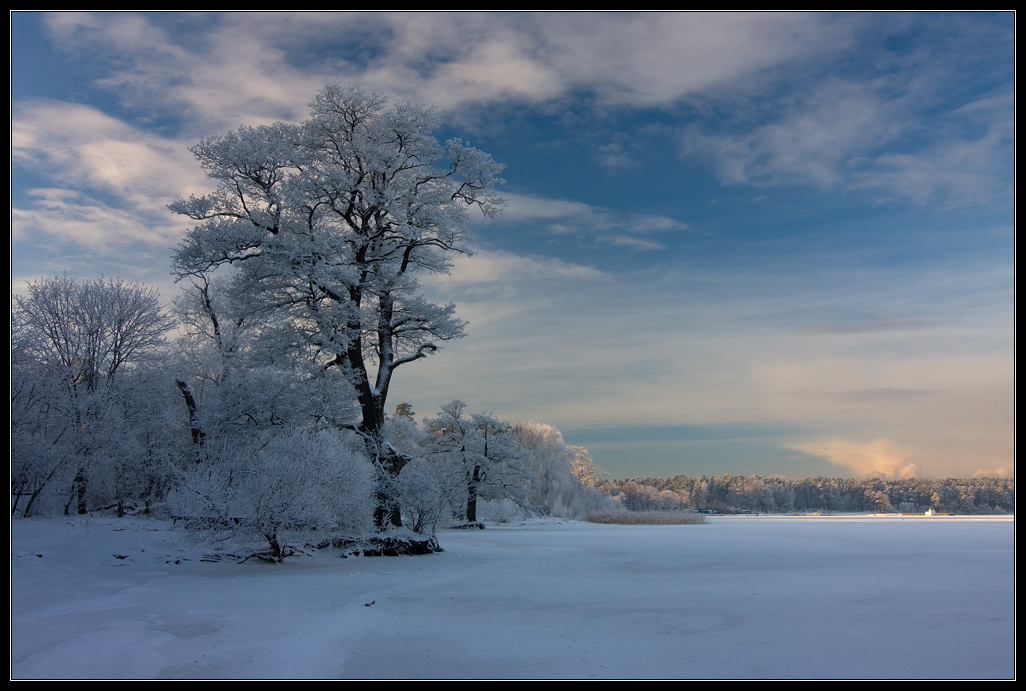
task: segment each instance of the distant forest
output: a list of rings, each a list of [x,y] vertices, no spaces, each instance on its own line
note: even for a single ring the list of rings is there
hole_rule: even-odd
[[[669,478],[635,478],[619,480],[605,480],[596,484],[602,491],[620,500],[625,508],[632,510],[669,510],[681,508],[706,509],[721,511],[763,513],[784,513],[812,511],[921,513],[931,509],[938,513],[957,514],[1013,514],[1015,504],[1014,479],[993,478],[949,479],[928,479],[916,478],[891,480],[879,478],[857,479],[820,477],[795,479],[778,476],[696,476],[679,475]]]

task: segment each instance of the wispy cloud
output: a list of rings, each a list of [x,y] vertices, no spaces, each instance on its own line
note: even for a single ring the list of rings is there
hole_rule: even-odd
[[[699,124],[687,126],[681,140],[681,153],[686,156],[699,156],[712,160],[718,176],[727,183],[764,185],[796,182],[832,187],[847,177],[847,168],[854,159],[897,137],[903,126],[893,104],[888,104],[874,86],[868,83],[832,79],[818,83],[800,96],[780,97],[780,102],[752,104],[758,117],[741,126],[747,131],[740,133],[708,132]]]
[[[485,285],[508,282],[512,279],[523,280],[532,280],[544,277],[549,280],[602,281],[606,279],[605,274],[593,267],[570,263],[556,258],[521,255],[502,251],[478,251],[471,257],[459,256],[454,259],[451,274],[431,280],[455,286],[466,286]]]
[[[839,322],[824,322],[804,325],[799,329],[803,333],[813,335],[851,335],[898,331],[919,331],[931,328],[936,325],[928,320],[912,319],[871,319],[869,320],[855,320]]]
[[[559,235],[573,235],[580,239],[606,245],[620,246],[639,251],[657,251],[665,249],[665,245],[653,238],[662,234],[687,231],[689,227],[686,223],[666,216],[617,212],[611,209],[576,202],[513,194],[507,196],[507,206],[503,215],[496,223],[516,225],[531,224],[550,234]]]
[[[929,389],[918,389],[887,387],[874,388],[839,391],[808,392],[806,391],[794,392],[796,396],[809,397],[821,397],[830,398],[844,402],[872,404],[894,402],[908,402],[927,397],[938,395],[941,391]]]
[[[45,255],[48,274],[68,270],[94,273],[103,265],[106,271],[168,287],[167,269],[139,261],[141,257],[154,256],[164,265],[170,247],[176,244],[187,228],[187,223],[169,213],[165,205],[177,198],[205,189],[206,183],[185,142],[170,139],[133,127],[90,106],[40,99],[15,104],[12,109],[12,166],[32,173],[34,181],[44,183],[36,187],[19,186],[12,197],[11,222],[12,246],[23,252]],[[41,250],[49,244],[51,252]]]
[[[573,99],[576,107],[688,109],[679,124],[681,154],[708,162],[724,183],[763,186],[796,183],[834,189],[862,189],[878,200],[946,205],[972,203],[1011,191],[996,179],[1009,168],[1013,126],[1010,90],[959,101],[945,87],[957,77],[972,78],[976,62],[941,40],[925,44],[901,63],[887,53],[886,40],[898,43],[920,28],[903,16],[890,21],[875,15],[775,13],[485,13],[354,13],[104,14],[54,13],[44,16],[56,44],[82,60],[103,60],[114,68],[95,83],[116,93],[126,107],[189,123],[190,137],[272,119],[300,119],[311,95],[326,82],[355,82],[403,98],[436,104],[457,120],[481,105],[516,102],[557,107]],[[604,166],[634,165],[620,144],[599,148],[596,159]],[[844,68],[852,50],[862,51],[876,70],[861,72]],[[978,36],[987,45],[1009,40],[999,26]],[[937,109],[947,109],[948,126],[939,129],[927,124]],[[940,35],[948,30],[943,17],[935,20]],[[339,50],[340,43],[359,46],[360,51]]]
[[[186,147],[193,142],[166,138],[130,125],[89,106],[43,99],[14,104],[12,115],[12,163],[66,185],[91,190],[98,194],[110,195],[135,207],[163,207],[163,199],[198,190],[205,184],[202,171]]]
[[[957,43],[945,40],[958,17],[941,15],[917,23],[904,16],[891,24],[872,14],[859,21],[844,16],[841,21],[856,37],[862,67],[827,57],[820,66],[805,63],[794,74],[774,73],[761,80],[759,88],[725,94],[711,91],[698,100],[699,113],[728,114],[726,118],[697,117],[681,128],[680,151],[683,156],[708,161],[720,180],[731,185],[776,186],[799,183],[829,190],[862,190],[878,203],[890,202],[948,206],[976,204],[1009,195],[1014,112],[1011,81],[982,96],[965,90],[964,85],[995,80],[993,63],[982,64],[981,56],[1011,50],[1011,24],[966,30],[980,32],[975,41]],[[904,40],[916,48],[901,52],[888,47]]]
[[[160,218],[161,223],[155,225],[151,216],[140,217],[136,210],[115,207],[75,191],[49,188],[32,190],[28,193],[29,208],[12,208],[12,240],[16,242],[29,241],[38,242],[40,236],[60,237],[95,252],[116,254],[123,251],[125,241],[164,248],[178,239],[180,228],[171,224],[169,218]]]
[[[55,44],[80,60],[104,60],[109,67],[95,85],[115,93],[124,107],[185,125],[189,136],[208,135],[243,124],[254,124],[272,119],[296,119],[302,116],[309,98],[329,79],[321,70],[308,70],[289,61],[288,46],[300,46],[299,28],[318,26],[318,16],[259,14],[205,14],[51,13],[44,16]]]

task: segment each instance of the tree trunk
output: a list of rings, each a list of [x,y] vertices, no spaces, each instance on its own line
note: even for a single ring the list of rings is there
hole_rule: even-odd
[[[77,494],[77,514],[84,515],[88,513],[87,508],[86,496],[87,484],[86,473],[85,468],[80,468],[73,482],[76,488]]]
[[[378,507],[374,510],[375,525],[382,529],[390,526],[402,527],[401,511],[395,500],[384,491],[378,491]],[[390,450],[379,462],[383,471],[392,478],[396,477],[409,460]]]
[[[468,495],[466,511],[466,521],[470,523],[477,523],[476,513],[477,503],[477,488],[480,481],[480,466],[475,465],[473,471],[468,487]]]
[[[198,421],[197,416],[198,410],[196,402],[187,384],[180,380],[176,380],[176,385],[182,393],[188,411],[190,428],[193,444],[196,446],[202,446],[205,439],[205,434],[200,427]],[[201,458],[197,455],[197,463]]]

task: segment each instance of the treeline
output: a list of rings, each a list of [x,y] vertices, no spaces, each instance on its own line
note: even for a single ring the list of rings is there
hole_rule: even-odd
[[[995,478],[897,479],[868,478],[860,479],[819,477],[795,479],[774,475],[769,477],[753,475],[696,476],[679,475],[668,478],[638,478],[604,481],[597,486],[631,510],[666,510],[684,508],[771,513],[784,513],[813,511],[907,513],[920,513],[932,509],[939,513],[971,515],[1015,513],[1014,479]]]
[[[390,528],[408,528],[418,535],[433,535],[436,527],[544,515],[577,518],[616,503],[589,484],[602,474],[584,449],[567,445],[554,426],[532,422],[506,423],[454,400],[418,423],[410,405],[401,403],[384,419],[375,440],[380,456],[367,455],[367,434],[353,423],[345,387],[325,387],[320,380],[297,375],[290,359],[282,366],[261,359],[267,337],[218,303],[205,285],[181,296],[171,315],[165,313],[154,289],[116,279],[79,280],[62,276],[30,282],[27,294],[12,299],[11,434],[11,517],[89,514],[153,514],[175,517],[206,541],[218,544],[227,539],[266,540],[269,555],[279,558],[301,540],[358,540]],[[176,340],[166,336],[176,323],[185,331]],[[197,327],[206,316],[206,331]]]

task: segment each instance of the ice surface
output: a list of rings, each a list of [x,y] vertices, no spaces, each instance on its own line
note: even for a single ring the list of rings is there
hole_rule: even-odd
[[[1010,518],[733,517],[695,526],[618,526],[555,522],[493,526],[483,531],[441,531],[442,554],[421,557],[340,559],[323,553],[280,564],[200,561],[205,549],[189,545],[170,523],[140,519],[20,520],[12,521],[12,677],[139,678],[857,678],[1011,678],[1014,674],[1014,520]]]

